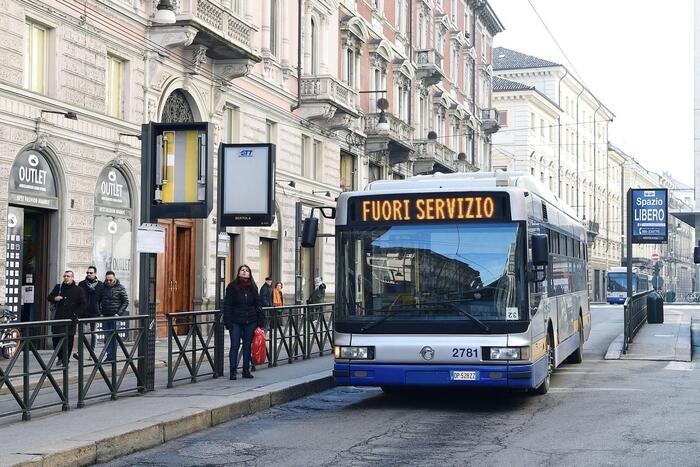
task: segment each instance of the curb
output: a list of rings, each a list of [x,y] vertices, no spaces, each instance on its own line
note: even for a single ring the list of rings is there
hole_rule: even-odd
[[[611,343],[608,348],[608,349],[604,358],[606,360],[617,360],[621,359],[623,348],[624,336],[624,332],[618,335]]]
[[[128,429],[121,433],[101,436],[97,432],[96,439],[89,442],[78,442],[67,449],[63,446],[58,447],[56,452],[40,456],[33,454],[19,454],[16,456],[25,459],[10,465],[23,466],[86,465],[105,462],[143,450],[158,446],[174,439],[210,428],[229,421],[259,412],[302,397],[334,387],[335,382],[329,370],[287,381],[250,390],[245,393],[222,397],[221,401],[206,408],[192,408],[154,417],[144,421],[134,429]]]

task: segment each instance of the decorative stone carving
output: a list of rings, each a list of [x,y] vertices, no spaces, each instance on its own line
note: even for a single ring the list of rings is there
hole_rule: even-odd
[[[194,73],[198,74],[201,72],[202,68],[208,61],[206,54],[207,50],[207,47],[200,45],[196,45],[192,52],[192,57],[193,69]]]
[[[151,29],[151,35],[150,40],[165,48],[171,48],[185,47],[191,45],[197,33],[196,27],[188,26],[153,26]]]
[[[213,71],[216,76],[227,82],[240,77],[246,76],[252,69],[255,64],[256,63],[249,59],[233,59],[229,60],[215,60],[213,64]]]
[[[37,150],[43,150],[47,148],[48,146],[48,135],[44,133],[41,133],[37,135],[37,139],[34,143],[34,149]]]

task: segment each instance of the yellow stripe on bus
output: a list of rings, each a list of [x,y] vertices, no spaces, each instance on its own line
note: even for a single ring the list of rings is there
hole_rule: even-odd
[[[541,357],[546,353],[547,341],[547,337],[545,336],[540,339],[532,344],[532,360],[533,362],[537,360]]]

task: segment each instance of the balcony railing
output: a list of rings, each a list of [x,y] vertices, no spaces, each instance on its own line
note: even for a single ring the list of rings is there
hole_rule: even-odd
[[[358,92],[340,81],[329,75],[319,75],[317,76],[302,77],[301,82],[301,103],[314,103],[325,102],[333,105],[342,113],[347,113],[357,117],[357,108]]]
[[[390,113],[385,113],[385,116],[390,127],[388,133],[384,133],[376,129],[379,118],[379,113],[374,114],[369,114],[365,116],[365,133],[369,136],[387,136],[392,139],[406,143],[410,145],[413,135],[413,127],[406,122]]]
[[[499,117],[499,113],[497,109],[493,108],[483,109],[481,111],[482,129],[485,133],[489,134],[497,132],[500,128]]]
[[[421,140],[414,143],[416,150],[416,161],[420,160],[428,162],[435,162],[445,167],[451,171],[456,171],[457,156],[455,152],[445,145],[434,140]]]
[[[445,76],[442,70],[442,64],[443,56],[435,49],[418,49],[415,51],[416,73],[416,77],[428,85],[432,84],[436,84],[442,80]]]
[[[178,0],[176,10],[176,16],[177,24],[190,24],[209,37],[203,37],[201,41],[195,40],[195,43],[200,42],[208,47],[215,46],[220,49],[220,45],[227,45],[236,50],[246,51],[246,55],[253,57],[254,34],[258,29],[246,21],[233,11],[217,2],[210,0]],[[234,54],[227,58],[237,58]]]

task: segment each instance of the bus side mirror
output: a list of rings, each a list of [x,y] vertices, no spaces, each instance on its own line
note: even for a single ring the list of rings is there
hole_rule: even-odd
[[[314,217],[309,217],[304,220],[302,231],[301,242],[301,246],[305,248],[313,248],[315,245],[317,236],[318,228],[318,218]]]
[[[532,263],[535,267],[544,266],[548,265],[549,246],[548,248],[548,236],[543,234],[535,234],[531,236],[532,256]]]
[[[700,264],[700,246],[695,246],[694,249],[693,257],[695,265],[696,264]]]

